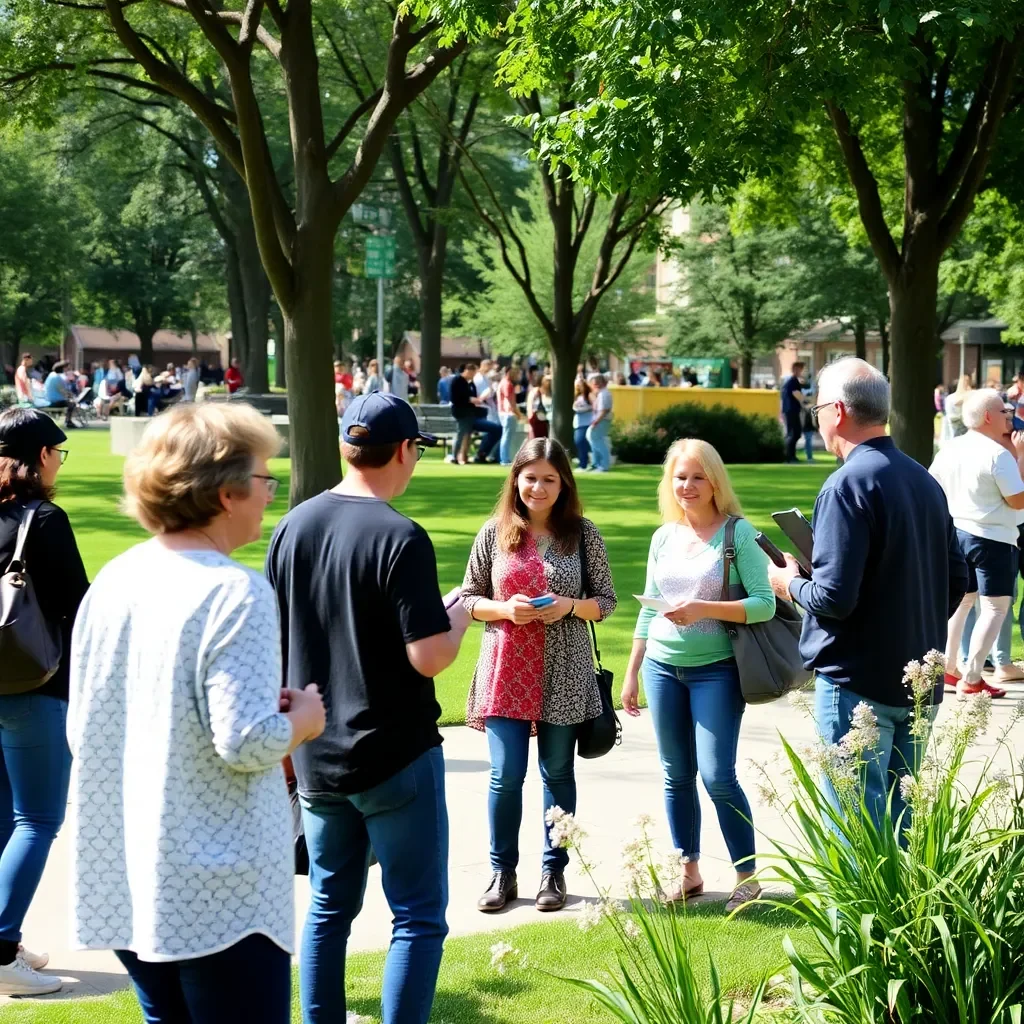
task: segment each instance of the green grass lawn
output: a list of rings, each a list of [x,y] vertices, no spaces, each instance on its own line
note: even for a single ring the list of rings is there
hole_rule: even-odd
[[[615,935],[607,923],[585,934],[570,922],[553,921],[500,932],[454,939],[446,943],[431,1024],[578,1024],[609,1019],[590,997],[557,978],[562,977],[601,979],[615,967]],[[789,933],[801,950],[809,950],[813,943],[805,929],[790,927],[786,912],[759,907],[733,921],[725,921],[721,903],[696,905],[688,911],[688,931],[701,977],[707,982],[707,949],[712,949],[724,990],[742,1001],[764,977],[786,969],[781,941]],[[13,1003],[0,1010],[2,1024],[141,1024],[141,1016],[133,993],[125,991],[100,999]],[[346,967],[349,1009],[379,1022],[379,1004],[384,953],[351,955]],[[492,944],[505,941],[528,956],[529,968],[513,968],[501,976],[490,968]],[[297,980],[293,990],[293,1022],[300,1021]]]
[[[638,606],[631,595],[643,590],[650,537],[659,524],[656,494],[660,466],[620,466],[608,474],[580,474],[580,487],[587,515],[597,524],[606,541],[619,599],[619,610],[598,629],[605,663],[621,681],[629,651]],[[442,591],[461,583],[473,539],[492,509],[506,472],[498,468],[477,466],[455,467],[430,452],[418,467],[409,489],[395,506],[427,528],[436,549]],[[73,432],[67,444],[71,454],[59,478],[59,501],[69,514],[90,578],[113,557],[147,536],[143,530],[119,511],[122,458],[110,455],[107,431]],[[835,463],[823,459],[816,466],[748,465],[731,467],[733,481],[749,519],[782,547],[785,541],[770,518],[771,512],[797,505],[809,516],[816,494]],[[481,627],[473,627],[455,664],[437,680],[438,697],[443,710],[442,725],[464,721],[464,704],[478,652]],[[271,470],[284,480],[278,499],[267,511],[262,542],[243,548],[236,556],[253,567],[262,568],[267,539],[287,507],[288,461],[279,459]]]

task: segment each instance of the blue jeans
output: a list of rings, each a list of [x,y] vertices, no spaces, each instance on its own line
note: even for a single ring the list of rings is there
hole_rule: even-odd
[[[513,461],[513,446],[518,420],[514,413],[499,413],[501,429],[501,435],[499,445],[499,460],[502,465],[511,465]]]
[[[516,872],[519,858],[518,840],[522,816],[522,791],[527,770],[531,725],[530,721],[491,717],[485,721],[491,764],[488,810],[491,839],[490,857],[492,870]],[[543,789],[544,814],[555,805],[568,812],[576,813],[576,786],[574,774],[574,753],[577,727],[537,722],[538,757]],[[547,826],[545,822],[542,870],[546,873],[563,873],[568,863],[568,850],[551,846]]]
[[[574,442],[577,452],[580,469],[587,470],[590,453],[590,446],[587,436],[588,426],[581,426],[574,429]]]
[[[914,737],[910,732],[914,708],[891,706],[867,700],[849,689],[838,685],[826,677],[817,675],[815,691],[815,721],[823,742],[830,745],[838,743],[850,730],[853,710],[862,701],[870,705],[878,723],[879,743],[873,752],[866,751],[862,756],[866,762],[864,773],[864,800],[873,820],[880,828],[885,816],[889,791],[893,788],[891,812],[894,823],[905,810],[902,826],[904,831],[910,826],[910,811],[900,794],[899,779],[918,768],[927,740]],[[821,785],[830,803],[837,809],[840,805],[835,790],[826,777]],[[927,710],[932,722],[938,710],[936,705]]]
[[[607,471],[610,467],[610,449],[608,439],[611,426],[611,418],[607,415],[604,419],[588,428],[586,436],[589,443],[593,461],[593,468]]]
[[[991,653],[993,664],[997,667],[1009,666],[1012,661],[1012,633],[1014,622],[1013,605],[1016,601],[1018,592],[1017,579],[1014,583],[1011,607],[1004,619],[998,636],[993,646]],[[977,616],[976,606],[971,608],[966,619],[960,647],[961,661],[966,664],[969,656],[970,642]],[[1021,605],[1019,625],[1022,637],[1024,637],[1024,604]]]
[[[459,453],[464,439],[476,432],[484,435],[480,441],[477,457],[477,461],[485,461],[499,442],[502,434],[502,428],[499,424],[489,420],[482,416],[464,416],[456,419],[457,427],[455,446],[455,455]]]
[[[732,659],[698,667],[676,667],[647,658],[642,663],[642,674],[663,768],[666,807],[673,844],[688,862],[700,859],[701,812],[696,785],[698,771],[714,804],[729,854],[738,871],[755,871],[755,838],[749,803],[737,779],[735,768],[740,727],[745,706],[741,693],[737,665]]]
[[[432,1007],[444,940],[448,930],[445,918],[448,899],[448,818],[445,800],[444,763],[441,747],[434,747],[387,780],[363,793],[302,798],[302,818],[310,859],[311,900],[302,938],[300,969],[301,998],[304,1024],[335,1024],[346,1019],[345,956],[352,922],[362,907],[371,849],[381,865],[383,888],[393,915],[392,941],[385,961],[381,1000],[383,1024],[426,1024]]]
[[[42,875],[51,846],[64,820],[70,776],[71,756],[66,737],[67,702],[56,697],[29,693],[0,696],[0,850],[0,939],[17,943],[21,938],[21,926]]]
[[[147,1024],[223,1024],[234,1021],[250,1024],[289,1024],[291,1008],[291,957],[267,936],[255,934],[218,953],[187,960],[167,962],[143,962],[131,951],[115,951],[130,976]]]
[[[813,456],[813,447],[814,431],[812,430],[802,432],[803,433],[805,453],[807,461],[814,461]]]

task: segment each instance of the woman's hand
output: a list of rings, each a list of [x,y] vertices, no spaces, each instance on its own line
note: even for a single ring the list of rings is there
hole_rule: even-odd
[[[282,690],[281,707],[292,721],[294,745],[317,738],[324,730],[326,722],[325,711],[322,698],[316,685],[312,684],[301,690]]]
[[[523,625],[537,620],[540,616],[540,611],[530,604],[530,599],[520,593],[504,601],[505,618],[517,625]]]
[[[539,610],[539,618],[547,625],[552,624],[564,618],[570,614],[575,603],[573,599],[552,594],[550,596],[554,598],[553,603],[540,609]]]
[[[640,710],[638,704],[639,681],[638,674],[627,675],[624,682],[621,693],[621,701],[624,712],[632,717],[640,717]]]
[[[664,613],[666,618],[677,626],[687,626],[706,617],[706,610],[704,602],[697,600],[683,600],[672,611]]]

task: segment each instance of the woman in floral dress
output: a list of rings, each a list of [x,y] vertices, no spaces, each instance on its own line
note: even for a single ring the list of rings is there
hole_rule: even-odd
[[[461,595],[471,617],[487,624],[468,701],[467,724],[487,733],[491,764],[489,802],[492,879],[477,905],[481,911],[497,911],[517,897],[518,841],[530,735],[537,735],[545,814],[553,805],[575,813],[574,753],[578,726],[602,713],[587,622],[603,620],[615,609],[616,599],[604,543],[595,525],[584,517],[568,457],[559,443],[546,437],[528,441],[516,457],[492,519],[483,526],[474,543]],[[567,851],[550,845],[546,827],[542,879],[536,902],[537,910],[558,910],[565,904]],[[585,551],[589,587],[583,594],[581,548]],[[529,600],[547,595],[554,600],[538,609]]]

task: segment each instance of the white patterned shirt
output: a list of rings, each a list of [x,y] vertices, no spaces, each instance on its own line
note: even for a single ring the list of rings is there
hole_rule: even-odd
[[[280,635],[276,599],[266,579],[215,551],[174,552],[153,539],[112,560],[98,575],[79,611],[72,640],[68,737],[73,757],[70,824],[72,840],[72,940],[76,948],[131,950],[146,962],[187,959],[219,952],[251,934],[262,933],[290,953],[293,945],[293,861],[290,808],[280,763],[291,741],[291,723],[278,711],[281,680]]]

